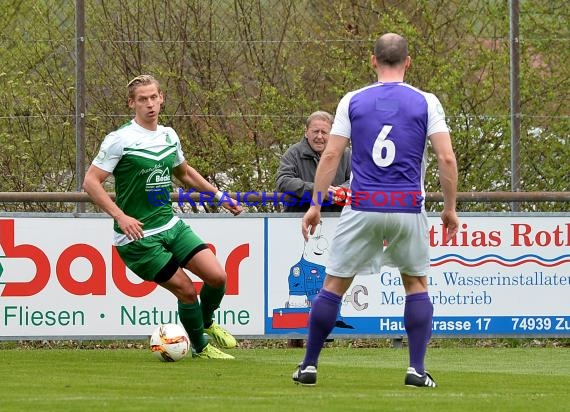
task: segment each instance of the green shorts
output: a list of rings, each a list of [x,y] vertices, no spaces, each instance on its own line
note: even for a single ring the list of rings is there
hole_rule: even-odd
[[[178,268],[184,267],[193,256],[200,251],[208,247],[184,222],[179,221],[170,229],[127,244],[116,248],[125,265],[138,276],[145,280],[160,283],[167,281],[172,277]]]

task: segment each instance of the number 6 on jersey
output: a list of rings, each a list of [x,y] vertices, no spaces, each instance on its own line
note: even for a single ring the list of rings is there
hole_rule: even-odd
[[[375,164],[380,167],[386,167],[390,165],[394,161],[396,149],[394,143],[390,140],[385,140],[392,129],[392,125],[384,125],[381,130],[374,144],[372,152],[372,156]]]

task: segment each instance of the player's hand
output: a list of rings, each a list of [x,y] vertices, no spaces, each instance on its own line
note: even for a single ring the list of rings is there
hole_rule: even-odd
[[[122,215],[116,219],[117,223],[121,229],[122,232],[131,240],[137,240],[143,238],[144,235],[143,230],[143,223],[132,217],[122,213]]]
[[[320,208],[315,206],[311,206],[305,214],[302,220],[302,234],[305,240],[308,241],[309,235],[313,235],[317,227],[321,221],[321,217]]]
[[[340,186],[341,187],[330,186],[328,191],[332,191],[333,195],[333,200],[332,198],[333,203],[339,206],[344,206],[348,204],[350,204],[351,198],[351,193],[349,188],[344,187]]]
[[[445,234],[444,239],[451,239],[455,237],[458,231],[459,225],[459,220],[455,210],[446,210],[444,209],[441,214],[441,218],[445,230]]]
[[[328,201],[330,201],[334,203],[338,200],[337,194],[342,188],[339,186],[334,186],[330,185],[325,193],[324,192],[323,200]]]
[[[243,211],[243,210],[242,206],[238,205],[236,199],[231,199],[235,201],[233,202],[225,202],[221,205],[235,216],[240,215]]]
[[[336,192],[338,191],[339,187],[330,185],[328,189],[325,198],[325,200],[330,200],[331,202],[335,202]]]

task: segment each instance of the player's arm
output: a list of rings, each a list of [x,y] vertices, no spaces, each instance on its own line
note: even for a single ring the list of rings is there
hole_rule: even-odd
[[[187,188],[194,188],[201,192],[216,194],[220,191],[217,188],[209,182],[198,172],[185,161],[184,161],[173,169],[174,176]],[[221,205],[232,213],[232,214],[237,215],[244,211],[242,207],[234,203],[225,202]]]
[[[312,203],[309,209],[304,216],[302,224],[302,234],[307,241],[309,234],[313,234],[320,221],[320,214],[321,204],[335,176],[341,158],[348,143],[348,139],[342,136],[334,135],[330,135],[327,145],[319,161],[316,172],[313,192]]]
[[[429,136],[430,141],[437,158],[440,183],[444,199],[444,207],[441,216],[448,238],[455,236],[457,232],[459,223],[456,213],[456,204],[457,184],[458,176],[456,158],[453,149],[450,136],[448,132],[438,132]]]
[[[108,177],[110,173],[92,164],[87,171],[83,183],[83,188],[88,194],[93,202],[102,210],[111,216],[117,223],[123,232],[130,239],[139,239],[143,237],[142,223],[136,219],[125,214],[116,204],[105,190],[102,184]]]
[[[345,151],[344,155],[341,156],[339,163],[339,167],[344,175],[345,181],[338,186],[329,186],[328,191],[333,194],[333,202],[342,202],[346,200],[347,193],[349,193],[350,184],[351,168],[350,159],[351,161],[351,153],[348,147]]]
[[[340,161],[348,143],[348,139],[344,137],[336,135],[331,135],[319,162],[315,177],[313,199],[314,206],[320,208],[320,203],[328,190],[336,174]]]

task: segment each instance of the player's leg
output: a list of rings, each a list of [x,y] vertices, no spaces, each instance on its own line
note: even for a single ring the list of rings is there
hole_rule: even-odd
[[[330,253],[326,268],[327,272],[324,283],[317,296],[313,299],[309,317],[309,327],[305,357],[293,375],[294,382],[313,386],[316,382],[316,370],[319,357],[325,341],[335,326],[338,317],[343,294],[347,291],[357,272],[375,273],[375,269],[380,269],[379,260],[381,256],[382,244],[374,228],[378,222],[376,214],[368,214],[345,209],[342,213],[331,244]]]
[[[406,375],[405,384],[409,386],[424,387],[436,387],[436,383],[425,369],[425,357],[432,332],[433,306],[427,290],[427,277],[423,276],[419,277],[402,274],[402,278],[406,294],[406,298],[404,312],[404,326],[408,337],[409,365]]]
[[[316,385],[317,366],[319,357],[325,341],[335,326],[339,313],[342,297],[352,282],[353,277],[345,278],[327,275],[323,286],[312,302],[308,324],[309,329],[306,346],[306,350],[304,359],[298,366],[292,377],[294,382],[304,385]]]
[[[200,294],[200,300],[202,308],[203,319],[205,332],[207,333],[214,339],[218,346],[225,348],[233,348],[237,346],[237,341],[229,332],[213,321],[214,313],[220,306],[222,300],[225,295],[227,275],[219,262],[211,250],[208,248],[202,250],[192,257],[185,267],[204,281]]]
[[[177,298],[180,321],[186,330],[192,343],[193,351],[201,352],[207,344],[204,334],[202,312],[193,282],[181,268],[179,261],[170,250],[165,249],[164,244],[176,235],[176,230],[171,229],[116,248],[127,267],[144,280],[153,281],[168,290]]]
[[[194,350],[198,353],[202,352],[207,345],[207,341],[204,336],[204,329],[201,306],[197,298],[195,287],[192,281],[184,271],[180,267],[176,267],[174,275],[167,279],[164,275],[158,284],[168,290],[175,295],[178,301],[178,313],[181,322],[188,334]]]
[[[392,226],[388,231],[388,246],[385,252],[387,262],[392,263],[399,268],[406,296],[404,311],[404,325],[408,338],[409,362],[405,383],[411,386],[435,387],[435,382],[425,371],[424,361],[432,330],[433,306],[428,293],[428,284],[427,273],[429,269],[429,245],[427,241],[427,216],[423,214],[400,214],[391,216]]]
[[[339,313],[342,297],[348,289],[354,278],[354,277],[345,278],[327,275],[323,286],[318,294],[313,300],[309,318],[309,332],[307,340],[307,345],[305,357],[302,365],[307,366],[311,365],[316,367],[321,350],[326,339],[329,335],[334,327]]]
[[[431,337],[433,312],[433,305],[429,297],[427,289],[427,278],[424,276],[420,277],[410,276],[402,274],[402,279],[406,293],[406,297],[404,311],[404,325],[408,338],[410,367],[413,367],[419,374],[423,374],[425,369],[424,362],[427,347]]]
[[[203,312],[200,303],[197,298],[194,284],[187,274],[179,267],[175,274],[166,281],[159,284],[172,292],[178,299],[178,311],[181,322],[187,331],[194,350],[194,357],[209,359],[233,359],[233,356],[224,353],[209,344],[204,336]]]
[[[218,309],[225,293],[227,275],[211,250],[191,228],[181,221],[172,228],[172,233],[168,240],[168,247],[176,258],[181,262],[181,266],[187,269],[197,276],[204,282],[200,292],[200,300],[204,329],[216,342],[220,346],[226,348],[234,348],[237,344],[235,338],[213,321],[214,311]]]

